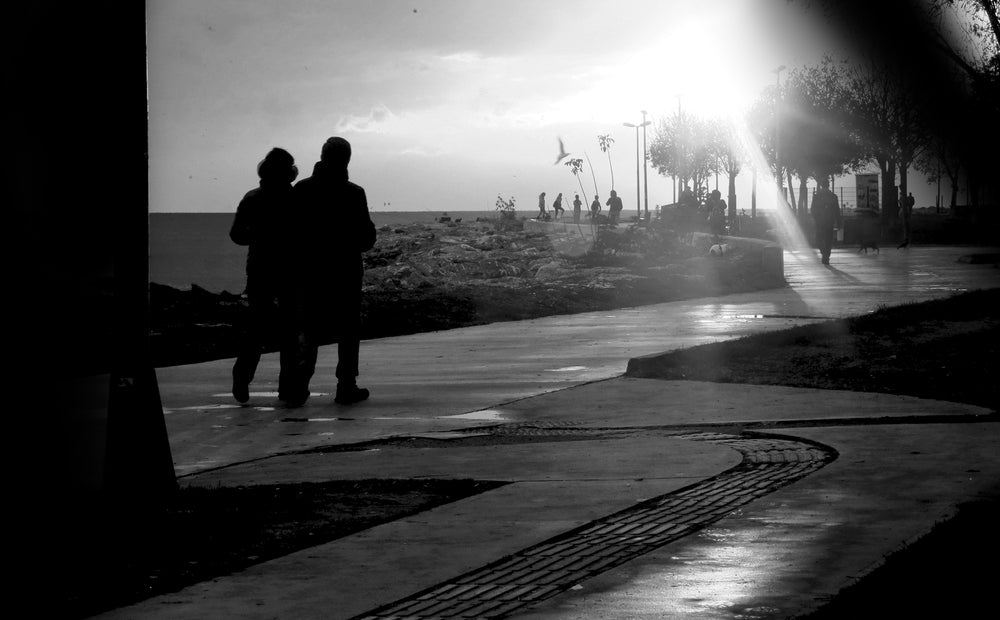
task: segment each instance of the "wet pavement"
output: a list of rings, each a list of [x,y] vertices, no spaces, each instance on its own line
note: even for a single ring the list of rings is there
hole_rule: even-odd
[[[278,359],[264,356],[248,407],[236,406],[228,392],[231,360],[157,370],[176,472],[184,485],[272,483],[369,477],[476,478],[509,481],[507,486],[132,606],[106,617],[299,617],[764,618],[793,616],[811,610],[955,511],[958,502],[998,490],[1000,429],[983,408],[890,395],[621,377],[629,358],[874,310],[887,306],[1000,285],[996,267],[957,262],[961,255],[997,251],[985,248],[923,247],[868,255],[836,249],[831,269],[820,265],[813,252],[785,252],[788,288],[368,341],[362,344],[362,384],[372,390],[372,400],[347,408],[332,403],[335,346],[322,350],[312,397],[303,409],[280,409],[273,393]],[[412,435],[436,439],[409,449],[375,445],[365,451],[304,450]]]

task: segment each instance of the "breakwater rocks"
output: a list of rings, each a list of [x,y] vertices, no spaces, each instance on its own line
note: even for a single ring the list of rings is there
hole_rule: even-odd
[[[785,280],[762,272],[757,261],[737,250],[718,257],[670,230],[653,225],[592,228],[588,224],[570,225],[558,231],[526,230],[522,222],[480,221],[421,223],[379,228],[376,246],[365,255],[364,302],[364,338],[385,337],[512,320],[625,307],[782,286]],[[239,337],[240,318],[246,311],[245,299],[234,292],[213,293],[195,286],[185,291],[152,283],[150,293],[151,350],[157,367],[234,356]]]

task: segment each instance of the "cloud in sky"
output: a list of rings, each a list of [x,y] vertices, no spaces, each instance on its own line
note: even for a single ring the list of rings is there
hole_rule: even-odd
[[[243,192],[256,184],[255,165],[269,148],[279,145],[291,150],[303,171],[309,170],[327,136],[341,133],[355,145],[351,176],[366,186],[373,205],[391,201],[395,208],[421,208],[453,199],[452,209],[491,206],[497,191],[527,199],[547,185],[576,185],[569,171],[551,166],[557,134],[596,161],[598,134],[612,133],[616,169],[635,169],[634,134],[621,123],[641,121],[640,108],[656,116],[671,114],[680,99],[686,109],[715,115],[744,102],[772,79],[774,65],[810,62],[826,51],[822,29],[808,28],[800,8],[772,0],[624,1],[582,0],[573,3],[541,1],[429,0],[407,3],[390,0],[291,0],[279,3],[260,0],[175,0],[148,3],[148,64],[150,107],[150,206],[153,211],[232,211]]]

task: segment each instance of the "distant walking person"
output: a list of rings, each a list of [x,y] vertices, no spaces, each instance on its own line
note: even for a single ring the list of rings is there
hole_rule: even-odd
[[[299,381],[298,402],[304,402],[309,396],[308,384],[315,371],[318,346],[335,340],[338,344],[338,362],[335,373],[338,380],[335,403],[350,404],[368,399],[369,391],[358,387],[363,268],[362,253],[373,247],[377,235],[369,213],[364,189],[348,180],[348,167],[351,157],[351,147],[347,140],[334,136],[323,144],[320,161],[315,164],[312,176],[297,183],[294,188],[296,203],[301,212],[301,245],[302,249],[304,349]]]
[[[248,246],[246,293],[249,305],[237,358],[232,371],[232,395],[241,404],[249,401],[249,385],[253,379],[263,350],[277,344],[280,352],[279,397],[285,398],[293,385],[298,346],[296,318],[296,295],[290,274],[293,264],[292,255],[295,232],[292,228],[292,184],[298,173],[293,157],[282,148],[273,148],[258,165],[259,187],[248,192],[240,202],[230,231],[230,237],[236,244]]]
[[[614,225],[617,224],[620,214],[623,209],[623,204],[621,199],[617,194],[616,190],[611,190],[609,199],[606,204],[609,206],[609,215],[610,223]]]
[[[590,207],[590,214],[592,221],[596,221],[596,219],[600,212],[602,208],[598,195],[595,195]]]
[[[536,219],[543,220],[547,218],[545,200],[546,192],[540,192],[538,203],[539,212]]]
[[[576,194],[573,203],[573,220],[575,224],[579,224],[580,222],[582,207],[582,202],[578,194]]]
[[[840,225],[841,217],[839,203],[835,194],[829,190],[829,180],[823,177],[818,183],[819,187],[813,198],[811,213],[814,219],[816,244],[820,251],[823,264],[828,265],[831,253],[835,228]]]
[[[558,219],[564,212],[562,205],[562,193],[559,193],[553,203],[554,218]]]

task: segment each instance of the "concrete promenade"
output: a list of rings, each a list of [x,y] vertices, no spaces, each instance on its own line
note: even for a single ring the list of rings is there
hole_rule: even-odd
[[[629,358],[866,312],[885,306],[942,297],[962,291],[1000,286],[1000,269],[957,261],[963,255],[998,251],[994,248],[931,246],[864,255],[849,249],[835,250],[830,268],[821,265],[814,251],[784,252],[788,288],[366,341],[362,345],[361,385],[372,390],[371,400],[347,408],[333,403],[336,347],[323,348],[309,402],[300,409],[282,409],[276,399],[277,355],[264,356],[247,406],[238,406],[229,394],[231,360],[160,369],[157,374],[175,465],[183,485],[204,486],[372,478],[470,478],[502,480],[513,484],[100,616],[110,618],[373,618],[500,617],[525,618],[785,618],[810,611],[954,512],[960,502],[1000,490],[1000,426],[980,407],[891,395],[630,378],[622,376]],[[307,449],[401,436],[435,438],[416,447],[304,453]],[[461,442],[480,435],[476,446]],[[766,434],[746,434],[765,425]]]

